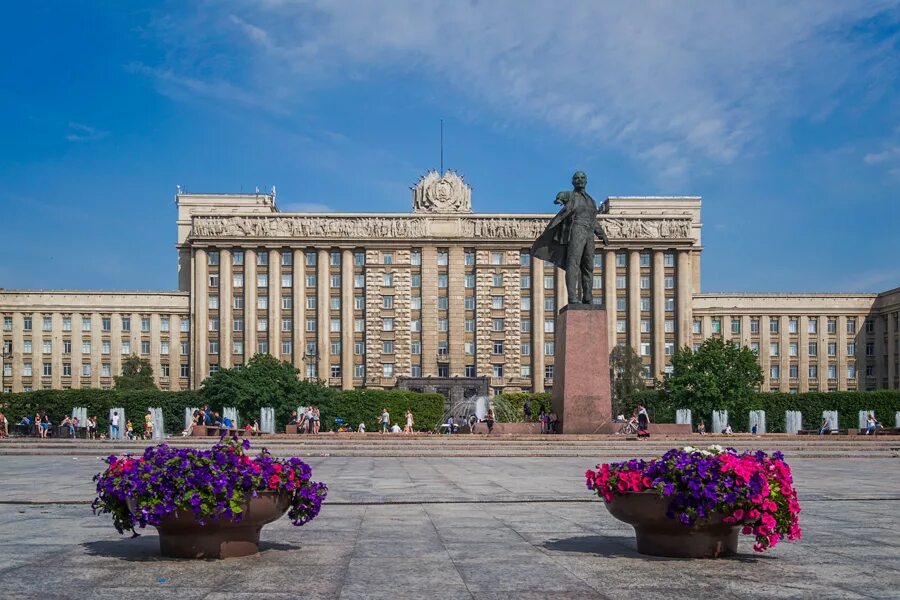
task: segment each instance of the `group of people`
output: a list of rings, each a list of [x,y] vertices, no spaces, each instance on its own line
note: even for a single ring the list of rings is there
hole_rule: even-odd
[[[541,434],[554,434],[559,433],[559,419],[557,413],[551,409],[548,413],[543,405],[540,405],[538,416],[538,419],[541,424]],[[526,412],[525,410],[526,418],[530,418],[530,406]]]
[[[287,425],[296,425],[298,433],[305,433],[318,434],[320,431],[321,422],[320,409],[316,406],[309,406],[304,409],[301,415],[296,411],[292,411],[291,416]]]
[[[211,410],[208,404],[192,412],[192,419],[191,426],[185,429],[182,433],[183,437],[189,435],[193,426],[201,426],[216,427],[226,429],[236,429],[238,424],[228,417],[222,415],[217,411]],[[245,424],[244,429],[249,433],[258,434],[260,430],[258,421],[254,420]],[[145,428],[147,423],[147,418],[145,415]]]
[[[402,429],[397,422],[391,424],[391,418],[388,409],[384,407],[378,421],[380,425],[380,431],[382,434],[387,433],[399,433],[410,434],[414,433],[414,416],[409,408],[405,414],[405,423]],[[359,424],[357,432],[365,433],[365,422]]]

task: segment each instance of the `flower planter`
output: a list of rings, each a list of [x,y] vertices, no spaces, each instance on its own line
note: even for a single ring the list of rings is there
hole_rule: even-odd
[[[604,503],[612,516],[632,526],[636,535],[637,551],[642,554],[656,556],[684,558],[716,558],[736,555],[740,526],[724,523],[721,515],[715,514],[707,520],[687,527],[677,521],[666,516],[669,499],[652,492],[628,492],[621,495],[615,495],[610,502]]]
[[[260,534],[263,526],[278,519],[288,510],[290,503],[290,495],[282,492],[263,492],[243,504],[243,518],[239,522],[224,520],[212,521],[200,525],[191,511],[180,511],[167,514],[156,527],[159,533],[160,551],[163,556],[175,558],[225,558],[246,556],[258,553]],[[134,501],[128,501],[129,507],[134,513]]]

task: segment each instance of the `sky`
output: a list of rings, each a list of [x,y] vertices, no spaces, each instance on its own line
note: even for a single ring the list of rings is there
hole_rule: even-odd
[[[0,287],[10,289],[108,289],[163,290],[177,288],[175,191],[235,193],[277,187],[279,208],[290,211],[409,211],[412,184],[440,162],[439,123],[444,123],[444,166],[458,171],[472,187],[475,212],[554,212],[554,193],[568,187],[573,170],[587,171],[591,195],[702,195],[702,290],[706,292],[876,292],[900,286],[900,2],[884,0],[661,2],[414,0],[258,0],[166,2],[68,1],[9,3],[0,51]]]

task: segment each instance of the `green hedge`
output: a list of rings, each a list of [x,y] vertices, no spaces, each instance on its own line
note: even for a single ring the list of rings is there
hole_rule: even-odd
[[[11,425],[20,421],[26,414],[33,418],[36,411],[46,412],[54,424],[59,424],[65,416],[70,415],[73,407],[85,407],[89,416],[98,416],[98,428],[100,432],[107,430],[109,409],[120,407],[124,408],[126,418],[131,420],[136,432],[143,430],[143,419],[148,407],[158,407],[162,409],[166,432],[171,433],[180,432],[183,428],[184,408],[199,405],[202,401],[196,391],[185,391],[175,392],[155,390],[127,391],[92,389],[74,389],[70,390],[39,390],[30,392],[0,395],[0,405]]]
[[[531,402],[532,416],[530,420],[536,422],[542,405],[548,413],[552,410],[552,394],[546,393],[511,392],[495,396],[493,400],[497,420],[501,422],[520,422],[525,421],[524,404],[527,399]]]
[[[895,412],[900,411],[900,390],[878,390],[874,391],[854,391],[812,392],[799,394],[759,392],[742,402],[725,401],[719,410],[727,410],[732,427],[737,431],[747,431],[749,427],[749,410],[762,410],[766,412],[766,432],[785,432],[785,411],[794,410],[802,412],[803,425],[804,429],[818,429],[821,424],[823,410],[838,410],[839,428],[858,428],[858,413],[862,410],[871,410],[886,427],[894,427]],[[703,418],[709,431],[712,414],[704,414],[690,405],[677,407],[659,391],[649,390],[635,393],[625,402],[629,414],[639,402],[645,405],[654,421],[665,423],[674,423],[677,409],[687,408],[692,410],[692,419],[695,425]]]
[[[56,425],[76,407],[86,407],[89,416],[97,416],[100,432],[108,427],[108,410],[121,406],[137,432],[143,429],[143,417],[149,407],[162,408],[166,432],[174,435],[183,429],[185,407],[197,407],[209,403],[213,410],[223,411],[220,403],[208,402],[200,391],[127,391],[92,389],[71,390],[40,390],[32,392],[0,395],[0,412],[5,413],[10,424],[18,423],[26,414],[33,417],[36,411],[46,412]],[[444,399],[441,394],[425,394],[401,390],[336,390],[324,388],[310,397],[282,401],[276,408],[276,431],[282,431],[292,410],[311,401],[320,407],[323,432],[336,429],[335,418],[342,418],[355,429],[361,421],[366,423],[367,431],[375,431],[383,407],[387,407],[391,415],[391,419],[402,427],[405,423],[405,413],[408,408],[414,413],[415,429],[421,431],[436,430],[443,419]],[[246,423],[248,419],[259,418],[258,411],[241,410],[241,424]]]

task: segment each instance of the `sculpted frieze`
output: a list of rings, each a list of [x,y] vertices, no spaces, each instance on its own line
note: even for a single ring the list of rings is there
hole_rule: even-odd
[[[520,217],[461,217],[453,219],[409,216],[373,217],[350,216],[346,217],[281,215],[271,216],[226,215],[222,216],[194,216],[192,222],[192,238],[334,238],[345,239],[362,238],[391,239],[448,238],[446,237],[534,240],[541,234],[546,224],[546,218]],[[691,218],[637,218],[600,216],[598,218],[611,239],[687,239],[691,237]]]

